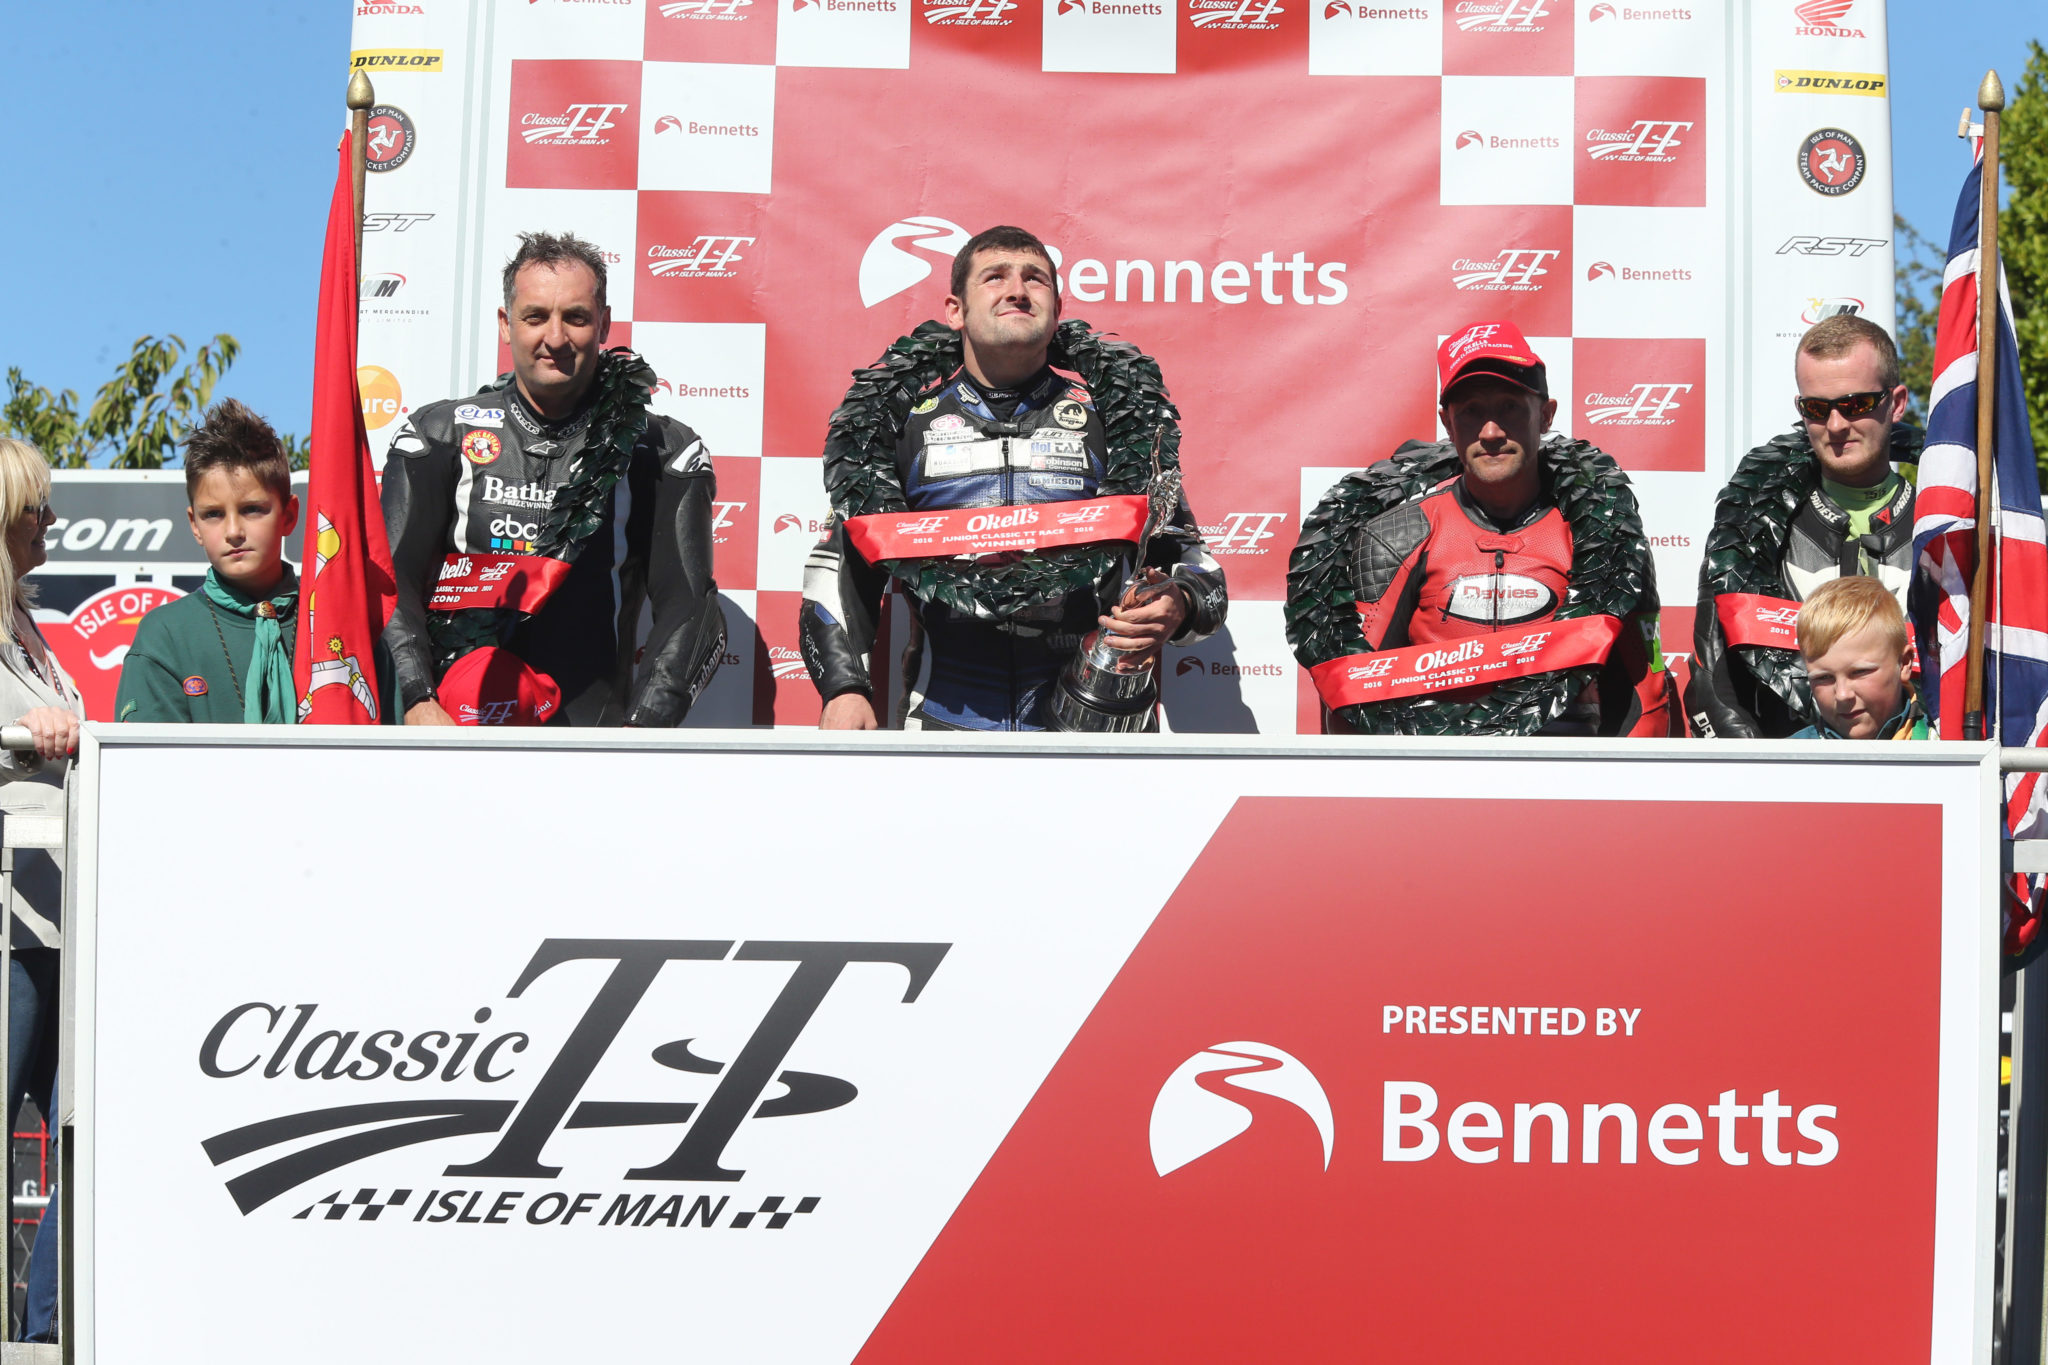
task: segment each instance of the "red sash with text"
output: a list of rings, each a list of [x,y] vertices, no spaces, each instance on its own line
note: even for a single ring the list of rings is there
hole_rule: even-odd
[[[1618,617],[1603,615],[1546,622],[1519,632],[1503,632],[1449,642],[1354,654],[1311,667],[1312,681],[1325,704],[1331,708],[1505,681],[1538,673],[1604,663],[1624,624]]]
[[[1766,646],[1797,650],[1796,620],[1802,605],[1798,602],[1776,597],[1752,594],[1720,594],[1715,597],[1715,612],[1728,643],[1733,646]]]
[[[1137,541],[1142,533],[1149,505],[1145,495],[1129,494],[1090,500],[921,512],[890,512],[850,517],[846,524],[850,542],[870,563],[891,559],[1039,551],[1104,541]]]
[[[536,613],[571,571],[569,562],[537,555],[470,553],[446,556],[438,580],[426,604],[429,611],[455,611],[474,608],[511,607],[529,614]]]

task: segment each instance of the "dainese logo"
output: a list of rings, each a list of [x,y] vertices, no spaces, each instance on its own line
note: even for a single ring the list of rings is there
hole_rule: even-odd
[[[740,248],[754,243],[758,239],[752,236],[726,235],[699,235],[687,246],[650,245],[647,252],[649,274],[658,277],[733,278],[737,273],[732,267],[743,259]]]
[[[892,223],[875,236],[864,251],[858,271],[858,287],[864,307],[872,307],[919,284],[931,275],[935,262],[942,261],[950,268],[953,257],[967,244],[970,234],[952,221],[932,216],[911,216]],[[909,248],[915,246],[920,254],[914,254]]]
[[[580,146],[604,146],[611,140],[604,134],[618,126],[615,116],[623,114],[629,106],[624,103],[580,103],[568,105],[565,114],[547,115],[529,112],[521,118],[521,137],[529,144]]]
[[[1690,392],[1694,386],[1689,383],[1638,383],[1624,395],[1587,394],[1584,400],[1587,406],[1586,419],[1595,424],[1622,426],[1672,426],[1678,420],[1672,415],[1680,409],[1679,395]]]
[[[1545,263],[1562,256],[1561,249],[1503,249],[1492,260],[1461,258],[1452,262],[1454,288],[1493,292],[1533,292],[1542,289],[1540,279],[1549,273]]]
[[[1457,25],[1462,31],[1542,33],[1544,26],[1539,22],[1551,13],[1542,0],[1459,0],[1453,10]]]
[[[1673,120],[1635,120],[1626,131],[1590,130],[1586,133],[1587,153],[1594,160],[1622,162],[1669,163],[1678,160],[1676,152],[1683,145],[1680,135],[1694,127],[1693,121]]]

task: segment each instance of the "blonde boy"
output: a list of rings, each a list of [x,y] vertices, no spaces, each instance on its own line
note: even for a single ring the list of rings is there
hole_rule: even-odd
[[[1805,600],[1797,620],[1797,637],[1821,723],[1798,732],[1792,738],[1926,739],[1929,726],[1909,683],[1914,656],[1904,616],[1892,591],[1871,577],[1843,577],[1821,585]]]

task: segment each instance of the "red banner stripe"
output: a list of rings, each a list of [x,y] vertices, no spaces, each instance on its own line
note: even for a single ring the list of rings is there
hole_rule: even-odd
[[[469,554],[446,556],[441,573],[427,603],[428,610],[443,611],[508,606],[530,614],[536,612],[567,576],[571,567],[567,562],[544,555]]]
[[[1505,632],[1458,641],[1349,655],[1310,668],[1311,677],[1326,706],[1335,707],[1499,682],[1543,672],[1604,663],[1624,624],[1618,617],[1603,615],[1545,622],[1519,632]]]
[[[853,546],[871,562],[893,559],[1035,551],[1105,541],[1138,541],[1149,509],[1145,495],[1129,494],[1091,500],[922,512],[879,513],[849,518],[846,529]]]
[[[1758,646],[1797,649],[1796,621],[1802,604],[1792,600],[1758,594],[1721,594],[1714,599],[1716,616],[1730,645]]]

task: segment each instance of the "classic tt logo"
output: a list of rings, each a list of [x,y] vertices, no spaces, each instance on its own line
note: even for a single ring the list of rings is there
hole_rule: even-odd
[[[1284,521],[1286,513],[1236,512],[1227,515],[1213,530],[1205,527],[1203,533],[1212,551],[1218,553],[1263,553],[1262,542],[1274,538],[1276,533],[1271,528],[1276,522]]]
[[[407,1098],[302,1110],[244,1125],[206,1139],[201,1146],[215,1166],[288,1143],[295,1149],[230,1179],[225,1186],[244,1215],[307,1180],[371,1156],[442,1138],[499,1133],[499,1141],[478,1160],[445,1167],[444,1175],[537,1180],[556,1178],[564,1168],[543,1161],[544,1147],[562,1129],[688,1126],[667,1157],[624,1171],[625,1180],[734,1182],[747,1173],[721,1164],[727,1146],[746,1121],[819,1113],[846,1105],[859,1096],[853,1083],[835,1076],[781,1069],[781,1064],[849,964],[894,964],[909,974],[901,1003],[914,1003],[952,945],[941,943],[781,942],[774,941],[545,939],[507,994],[516,1000],[538,979],[565,963],[611,963],[605,978],[526,1098]],[[300,1036],[318,1005],[284,1006],[257,1001],[236,1006],[215,1022],[198,1051],[199,1069],[211,1079],[276,1079],[288,1071],[304,1080],[460,1080],[466,1063],[474,1080],[488,1085],[508,1080],[532,1040],[523,1032],[505,1032],[476,1047],[482,1032],[424,1032],[410,1039],[400,1030],[320,1032],[301,1045]],[[674,1071],[720,1077],[705,1101],[583,1099],[584,1088],[663,969],[674,962],[773,963],[794,965],[779,993],[729,1063],[697,1055],[687,1037],[658,1045],[650,1053],[656,1063]],[[379,1125],[305,1147],[298,1139]],[[762,1100],[772,1081],[787,1092]]]
[[[628,108],[626,103],[582,103],[569,105],[565,116],[526,115],[521,135],[528,144],[545,143],[585,145],[603,144],[609,140],[601,135],[615,126],[611,116]]]
[[[1595,144],[1588,148],[1588,155],[1594,159],[1664,161],[1673,160],[1672,149],[1681,145],[1678,135],[1694,126],[1692,121],[1664,120],[1636,120],[1626,132],[1588,131],[1587,142]]]
[[[1163,1177],[1238,1137],[1250,1128],[1254,1117],[1244,1105],[1200,1078],[1216,1072],[1215,1083],[1278,1097],[1300,1108],[1313,1122],[1321,1138],[1324,1170],[1328,1169],[1334,1146],[1334,1120],[1328,1099],[1318,1080],[1304,1064],[1283,1050],[1262,1043],[1238,1041],[1218,1044],[1187,1059],[1167,1079],[1154,1102],[1149,1127],[1150,1150],[1156,1171]]]
[[[717,234],[713,235],[697,235],[688,247],[671,247],[658,244],[648,247],[649,274],[657,277],[684,276],[706,278],[730,278],[736,273],[730,267],[743,258],[740,249],[758,240],[752,236]]]
[[[1694,388],[1691,383],[1638,383],[1625,395],[1588,394],[1587,420],[1596,423],[1614,422],[1630,425],[1668,425],[1675,419],[1666,415],[1679,408],[1678,395]]]
[[[1457,6],[1458,17],[1456,22],[1461,31],[1488,30],[1540,30],[1542,26],[1536,22],[1551,13],[1540,0],[1506,0],[1502,3],[1476,3],[1466,0]]]
[[[1537,279],[1548,274],[1545,262],[1562,256],[1562,251],[1553,249],[1503,249],[1491,260],[1461,258],[1453,263],[1453,286],[1459,289],[1526,291],[1538,288]]]

